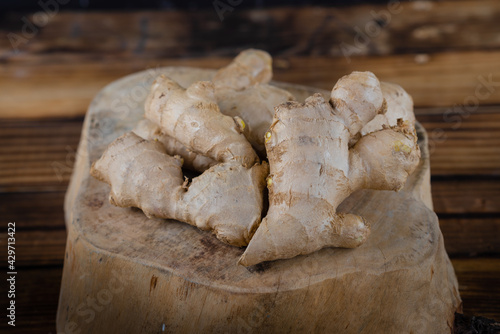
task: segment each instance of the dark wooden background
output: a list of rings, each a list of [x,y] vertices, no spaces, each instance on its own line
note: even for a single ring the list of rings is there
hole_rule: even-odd
[[[246,4],[225,13],[222,22],[212,6],[199,9],[120,11],[78,11],[61,7],[51,14],[39,8],[28,13],[5,11],[0,14],[0,241],[2,267],[6,273],[6,234],[8,221],[16,221],[17,307],[17,325],[24,326],[23,333],[55,333],[55,319],[66,238],[63,213],[63,200],[73,166],[84,115],[91,99],[105,85],[125,75],[149,68],[177,65],[216,68],[226,65],[235,54],[248,47],[263,48],[275,57],[275,79],[283,81],[330,89],[339,77],[355,70],[371,70],[382,80],[399,83],[414,97],[416,117],[426,128],[430,135],[433,200],[448,251],[457,274],[465,313],[500,319],[500,2],[491,0],[404,1],[390,16],[373,15],[390,9],[385,2],[338,7],[301,6],[294,7],[256,8]],[[1,278],[0,308],[6,307],[6,282]],[[7,331],[6,317],[2,316],[0,331]]]

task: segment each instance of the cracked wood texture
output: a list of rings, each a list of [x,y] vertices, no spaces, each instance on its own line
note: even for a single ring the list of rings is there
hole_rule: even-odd
[[[22,37],[23,17],[33,20],[32,13],[0,12],[0,123],[0,216],[4,222],[16,221],[18,286],[22,287],[16,297],[18,321],[15,329],[0,321],[0,332],[54,333],[66,238],[63,210],[64,195],[74,166],[84,115],[92,98],[105,85],[125,75],[162,66],[188,66],[215,68],[225,65],[243,48],[256,47],[268,50],[273,55],[276,80],[330,89],[339,77],[354,70],[371,70],[382,79],[402,84],[415,98],[417,118],[428,132],[431,158],[432,198],[446,247],[457,276],[465,314],[500,319],[500,95],[498,91],[500,79],[500,26],[498,22],[500,4],[493,0],[401,2],[403,10],[387,18],[376,18],[381,27],[380,33],[357,47],[347,60],[340,50],[341,42],[352,46],[358,33],[374,20],[372,12],[380,13],[388,8],[385,2],[339,7],[285,7],[253,9],[251,4],[236,8],[221,22],[210,4],[204,9],[127,12],[74,12],[64,7],[24,43],[18,44],[16,53],[5,35],[15,33]],[[490,91],[482,89],[481,80],[490,77],[495,84]],[[125,106],[138,107],[134,97],[128,96]],[[6,233],[0,230],[0,247],[5,245]],[[259,323],[258,310],[253,321],[244,319],[250,325]],[[7,298],[0,298],[0,307],[7,307]],[[0,281],[0,291],[7,291],[5,281]],[[82,320],[92,316],[85,307]],[[69,328],[65,333],[77,333],[78,329]],[[477,88],[479,105],[474,105]]]
[[[360,191],[355,193],[338,208],[342,212],[352,212],[362,216],[372,224],[372,232],[366,243],[355,249],[324,249],[311,255],[260,264],[252,268],[239,267],[236,262],[244,250],[217,241],[211,234],[178,222],[147,219],[141,211],[114,207],[108,202],[109,186],[92,178],[89,174],[90,164],[99,157],[110,142],[133,127],[143,114],[143,107],[118,110],[114,103],[139,87],[149,87],[154,78],[146,70],[112,83],[103,89],[93,101],[86,116],[74,171],[65,201],[66,220],[68,235],[57,321],[58,331],[74,326],[86,332],[155,332],[162,328],[174,333],[219,333],[244,331],[258,333],[309,333],[338,332],[353,333],[452,332],[455,312],[462,310],[455,273],[446,252],[437,217],[433,211],[430,189],[429,155],[425,130],[419,125],[419,133],[422,158],[419,166],[400,193],[385,191]],[[214,71],[174,67],[158,69],[186,87],[196,81],[210,79]],[[87,297],[101,294],[104,302],[112,301],[93,321],[87,322],[79,306],[86,303]],[[317,91],[301,86],[278,84],[289,90],[300,102]],[[118,293],[126,287],[128,293]]]

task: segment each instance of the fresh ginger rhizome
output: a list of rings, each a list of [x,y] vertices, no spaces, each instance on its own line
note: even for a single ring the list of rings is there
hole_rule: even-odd
[[[271,57],[263,51],[247,50],[238,55],[232,63],[218,71],[211,82],[196,82],[185,88],[166,76],[157,77],[145,104],[145,117],[133,131],[115,140],[92,166],[91,175],[111,185],[110,203],[123,207],[139,207],[148,216],[182,221],[204,230],[211,230],[219,240],[234,246],[248,246],[238,262],[244,266],[311,253],[325,247],[357,247],[369,237],[369,223],[357,215],[335,211],[341,202],[357,189],[400,190],[420,160],[412,98],[398,85],[381,82],[370,72],[356,72],[339,79],[327,101],[318,93],[300,103],[288,92],[269,84],[272,74]],[[190,183],[185,180],[182,167],[201,172]],[[261,220],[266,185],[268,189],[269,208],[266,217]]]

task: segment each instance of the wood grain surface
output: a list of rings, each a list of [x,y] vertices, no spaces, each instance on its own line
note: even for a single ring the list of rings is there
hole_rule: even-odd
[[[383,56],[367,56],[353,57],[349,64],[344,57],[306,56],[291,56],[284,58],[278,56],[275,60],[275,80],[311,86],[323,89],[331,89],[339,78],[355,70],[362,71],[369,70],[374,72],[381,80],[400,84],[411,94],[417,107],[440,106],[450,106],[471,103],[470,110],[476,105],[500,104],[500,62],[500,51],[465,51],[457,53],[438,53],[430,55],[426,63],[419,63],[417,55],[401,54]],[[0,116],[7,117],[58,117],[83,115],[93,96],[108,83],[126,75],[142,70],[166,66],[187,66],[209,68],[219,68],[230,62],[231,58],[210,56],[199,58],[174,59],[170,58],[149,59],[141,58],[105,57],[99,61],[92,60],[91,56],[74,54],[50,55],[42,55],[38,58],[16,59],[6,58],[0,65],[0,88],[3,94],[0,98],[1,109]],[[490,88],[495,90],[491,93],[485,88],[480,88],[483,82],[493,82]],[[457,71],[457,68],[465,68],[465,71]],[[476,89],[480,94],[476,98]]]
[[[23,333],[55,333],[55,319],[65,239],[62,205],[69,178],[72,172],[84,114],[93,95],[111,81],[134,72],[159,66],[176,65],[216,68],[224,65],[239,51],[250,46],[269,50],[274,56],[275,79],[329,89],[340,76],[354,70],[372,70],[383,79],[402,84],[415,98],[417,118],[427,130],[434,147],[431,158],[433,200],[448,251],[457,274],[465,313],[500,319],[500,259],[500,131],[500,26],[498,22],[500,7],[498,1],[445,1],[402,3],[404,10],[391,16],[390,22],[378,21],[382,31],[365,43],[355,44],[356,35],[374,20],[372,13],[388,9],[387,4],[350,6],[334,8],[300,8],[250,9],[236,8],[221,22],[214,10],[119,12],[78,12],[62,10],[15,52],[6,35],[13,32],[22,37],[23,17],[33,19],[32,13],[2,13],[0,49],[0,217],[6,221],[17,221],[19,244],[19,284],[24,289],[18,297],[19,324],[24,324]],[[339,47],[342,43],[358,46],[355,53],[345,58]],[[489,78],[493,84],[487,89],[482,83]],[[5,245],[5,232],[1,231],[0,245]],[[0,330],[5,330],[6,322],[0,322]],[[3,292],[6,285],[2,280],[0,286]]]
[[[108,84],[93,100],[86,115],[74,170],[65,200],[65,213],[68,236],[57,318],[58,331],[73,323],[84,332],[153,332],[163,326],[173,333],[217,333],[242,331],[241,320],[253,318],[256,307],[263,309],[266,315],[256,326],[248,326],[247,331],[253,333],[318,333],[333,332],[358,333],[447,332],[452,329],[456,312],[462,312],[462,305],[453,268],[446,253],[437,217],[431,209],[428,138],[420,124],[416,124],[421,155],[419,164],[400,192],[365,190],[355,192],[339,206],[338,211],[357,214],[369,221],[372,227],[370,236],[362,246],[354,249],[326,249],[304,256],[261,264],[247,268],[236,265],[244,250],[215,241],[211,234],[172,220],[147,219],[141,211],[119,208],[109,204],[109,186],[89,175],[91,163],[99,158],[110,142],[133,127],[144,116],[143,108],[120,110],[113,103],[138,87],[150,87],[152,79],[146,70]],[[112,303],[92,323],[82,320],[78,305],[84,304],[89,296],[99,295],[116,271],[134,272],[124,277],[135,290],[128,294],[114,294]],[[215,71],[181,67],[160,68],[161,73],[185,86],[197,81],[210,79]],[[300,101],[316,93],[318,89],[275,82],[279,87],[285,88]],[[92,273],[92,284],[79,278]],[[154,288],[144,289],[144,282],[154,281]],[[185,321],[190,314],[198,314],[197,318]],[[134,317],[139,321],[129,322]]]

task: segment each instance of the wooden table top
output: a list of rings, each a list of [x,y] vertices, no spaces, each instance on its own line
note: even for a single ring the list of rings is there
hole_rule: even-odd
[[[16,222],[17,324],[25,327],[23,333],[54,333],[56,312],[66,239],[63,211],[64,196],[72,170],[84,115],[93,96],[106,84],[125,75],[150,68],[175,65],[217,68],[227,64],[234,55],[248,47],[262,48],[273,54],[276,80],[330,89],[339,77],[355,70],[371,70],[382,80],[400,84],[414,97],[416,117],[428,131],[430,139],[433,201],[447,249],[457,274],[465,314],[500,319],[500,24],[500,2],[488,0],[462,1],[445,1],[404,3],[396,11],[385,4],[330,8],[319,7],[259,9],[235,8],[220,20],[214,9],[191,11],[91,12],[60,11],[42,23],[40,14],[4,13],[0,25],[0,29],[5,38],[0,39],[0,184],[1,249],[6,249],[7,222]],[[4,250],[2,268],[7,271],[7,254]],[[4,319],[0,324],[0,332],[9,327]],[[135,108],[133,96],[126,104]],[[1,298],[1,305],[7,306],[7,298]],[[34,22],[31,31],[25,22]],[[8,287],[3,279],[2,291]]]

